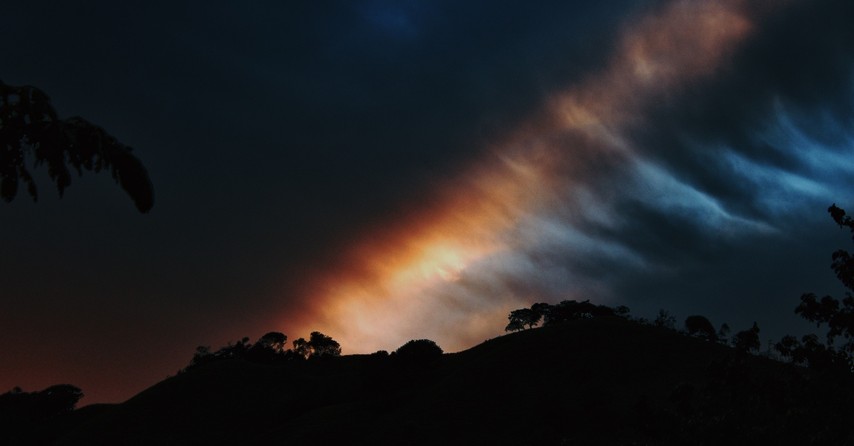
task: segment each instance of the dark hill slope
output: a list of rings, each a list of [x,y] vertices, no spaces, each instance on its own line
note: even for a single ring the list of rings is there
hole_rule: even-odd
[[[393,357],[353,356],[272,366],[228,360],[200,367],[166,380],[68,433],[59,444],[115,445],[200,444],[566,444],[719,444],[737,439],[787,444],[845,444],[850,440],[851,392],[829,377],[814,377],[798,369],[757,357],[737,354],[729,348],[669,331],[616,318],[579,321],[502,336],[460,353],[447,355],[429,364],[402,363]]]

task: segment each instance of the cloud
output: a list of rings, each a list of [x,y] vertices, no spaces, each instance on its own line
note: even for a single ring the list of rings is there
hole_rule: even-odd
[[[0,269],[17,323],[5,333],[20,354],[38,333],[60,341],[41,345],[39,352],[76,351],[56,321],[71,318],[81,327],[74,343],[104,346],[84,360],[108,370],[135,360],[155,365],[133,377],[137,389],[175,370],[198,343],[216,344],[277,329],[297,338],[318,329],[336,337],[348,352],[395,348],[409,338],[431,337],[451,352],[502,332],[507,311],[533,302],[576,298],[629,306],[653,314],[659,307],[727,319],[735,329],[757,318],[764,330],[774,323],[782,330],[800,291],[834,292],[827,254],[850,239],[836,231],[822,209],[851,197],[853,6],[844,0],[593,2],[421,2],[315,3],[295,7],[273,2],[193,8],[149,1],[132,12],[107,3],[82,9],[33,1],[8,7],[3,43],[9,61],[3,81],[39,85],[51,94],[61,112],[86,116],[136,148],[163,194],[153,216],[143,222],[120,213],[126,199],[86,177],[59,204],[47,198],[31,209],[17,202],[4,217],[6,247],[23,255],[7,259]],[[67,360],[38,375],[78,384],[98,400],[97,385],[114,377],[59,376],[62,370],[83,369]],[[103,327],[126,327],[120,342],[103,342]],[[133,344],[172,352],[159,358],[142,358]],[[77,306],[44,322],[44,310],[69,303]]]
[[[331,331],[344,332],[348,317],[373,318],[376,326],[363,342],[383,342],[383,337],[400,335],[400,330],[413,330],[420,318],[443,318],[442,296],[464,296],[469,305],[451,312],[457,316],[506,311],[508,304],[530,304],[534,300],[554,300],[575,295],[583,289],[600,291],[592,297],[607,298],[603,277],[591,280],[590,272],[618,259],[621,268],[660,268],[649,260],[648,247],[633,246],[616,237],[606,241],[593,233],[600,229],[593,219],[585,219],[586,227],[574,227],[574,220],[583,219],[582,200],[598,200],[598,184],[630,180],[651,190],[633,198],[640,201],[658,193],[651,201],[657,211],[651,212],[641,205],[642,225],[659,214],[675,214],[690,229],[694,213],[708,218],[707,225],[718,227],[734,224],[759,227],[763,224],[729,213],[717,199],[683,182],[652,163],[639,160],[635,141],[626,137],[633,126],[648,125],[643,113],[661,100],[670,100],[673,92],[712,77],[754,28],[735,3],[675,2],[650,15],[643,16],[624,31],[608,64],[560,92],[551,95],[544,110],[516,127],[448,187],[439,190],[435,208],[420,214],[425,220],[419,225],[402,224],[406,232],[393,235],[381,249],[362,250],[350,260],[354,263],[382,263],[355,274],[360,290],[349,287],[315,295],[316,305],[323,309]],[[440,334],[439,340],[449,344],[466,328]],[[397,306],[392,316],[374,309],[400,301],[408,302]],[[332,272],[321,283],[340,283],[340,272]],[[619,195],[629,193],[624,184],[609,188]],[[598,218],[608,220],[608,211],[597,210]],[[337,305],[347,305],[347,311],[327,310]],[[428,313],[421,302],[434,306]],[[425,264],[436,271],[425,274]],[[698,238],[691,234],[685,236],[692,242]],[[456,278],[465,277],[463,285]]]

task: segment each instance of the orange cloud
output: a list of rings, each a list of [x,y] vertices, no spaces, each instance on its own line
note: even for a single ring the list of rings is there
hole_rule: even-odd
[[[680,0],[626,28],[609,66],[567,91],[555,93],[541,115],[521,124],[513,135],[461,175],[436,188],[436,200],[399,221],[388,222],[388,228],[358,241],[343,254],[342,268],[328,271],[310,280],[304,292],[305,301],[311,303],[307,316],[285,318],[289,326],[304,332],[318,328],[339,340],[349,353],[395,348],[410,338],[429,337],[451,352],[500,333],[508,310],[528,305],[539,296],[516,295],[500,285],[485,291],[464,279],[487,273],[497,281],[502,272],[489,267],[522,247],[518,231],[524,219],[560,207],[572,207],[574,187],[596,172],[598,158],[620,160],[632,156],[632,146],[622,138],[622,128],[638,121],[641,107],[654,101],[667,99],[667,94],[715,73],[738,42],[748,34],[752,26],[739,9],[740,2]]]

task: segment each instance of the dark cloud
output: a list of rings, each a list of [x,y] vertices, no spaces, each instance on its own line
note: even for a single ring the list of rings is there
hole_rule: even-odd
[[[526,5],[516,2],[319,2],[292,4],[261,2],[239,6],[220,2],[199,5],[153,2],[133,6],[106,2],[61,4],[28,1],[4,4],[4,25],[0,32],[5,61],[2,78],[7,84],[33,84],[47,91],[62,116],[82,115],[133,147],[149,169],[158,195],[152,214],[140,218],[110,180],[93,174],[75,179],[62,201],[46,191],[36,206],[21,199],[0,209],[4,253],[0,266],[4,311],[2,328],[8,346],[0,361],[12,365],[2,377],[1,385],[41,386],[68,380],[83,387],[93,401],[125,397],[180,367],[197,344],[216,344],[278,326],[281,309],[300,306],[290,298],[302,279],[339,262],[339,251],[354,239],[400,220],[413,208],[429,203],[432,185],[448,177],[535,108],[556,87],[567,84],[607,60],[607,44],[626,11],[639,8],[628,1],[604,6],[555,2]],[[130,363],[149,365],[122,376],[128,387],[118,390],[108,370],[127,370]]]
[[[45,386],[66,380],[82,387],[92,402],[125,398],[185,364],[197,344],[216,344],[277,329],[299,337],[280,325],[283,311],[308,313],[309,302],[297,301],[303,281],[353,260],[344,255],[354,240],[385,242],[383,234],[399,235],[437,206],[436,185],[466,183],[459,178],[549,105],[557,92],[575,89],[609,68],[620,46],[619,34],[643,15],[659,11],[671,2],[428,2],[375,1],[363,2],[256,2],[238,7],[224,2],[195,5],[151,2],[145,4],[16,2],[5,6],[0,45],[8,62],[0,76],[7,84],[34,84],[49,93],[62,116],[82,115],[133,147],[149,169],[158,194],[152,214],[141,217],[110,179],[94,175],[75,178],[62,201],[46,191],[36,206],[22,199],[0,208],[0,240],[6,253],[0,261],[0,329],[8,347],[0,351],[1,386]],[[739,328],[753,317],[782,331],[800,291],[834,291],[826,255],[841,242],[822,210],[831,202],[847,200],[852,192],[844,163],[851,151],[853,6],[842,0],[751,3],[752,32],[713,74],[685,83],[638,111],[637,125],[622,125],[619,131],[635,152],[618,153],[579,129],[537,135],[537,140],[564,149],[553,210],[526,218],[505,240],[517,250],[475,264],[433,302],[421,301],[418,308],[448,315],[440,325],[419,321],[425,337],[464,325],[501,327],[503,307],[527,299],[589,298],[627,304],[648,313],[664,307],[679,313],[701,312]],[[480,331],[457,335],[457,342],[477,342]]]
[[[791,311],[802,291],[840,292],[828,265],[830,252],[846,243],[824,211],[830,203],[851,200],[852,120],[854,116],[854,36],[848,24],[854,15],[851,2],[819,1],[755,6],[752,33],[714,74],[669,90],[666,99],[655,102],[642,110],[640,119],[624,133],[644,166],[639,178],[631,179],[635,168],[612,164],[605,185],[602,179],[586,181],[592,190],[609,191],[601,195],[614,219],[609,224],[582,219],[571,226],[603,244],[614,244],[643,259],[639,264],[630,256],[616,257],[604,251],[579,254],[573,243],[528,253],[537,265],[560,265],[581,278],[572,285],[583,288],[588,280],[604,280],[610,287],[588,294],[595,299],[614,299],[634,307],[649,317],[659,308],[667,308],[681,316],[704,311],[718,321],[726,320],[739,327],[748,325],[755,319],[766,325],[769,338],[806,329]]]
[[[649,156],[666,166],[684,181],[721,200],[727,207],[740,214],[760,218],[763,210],[756,209],[758,189],[744,186],[723,154],[724,150],[732,150],[752,162],[800,175],[812,176],[800,155],[810,147],[794,146],[798,141],[786,140],[775,142],[768,140],[780,125],[781,115],[816,144],[833,149],[841,144],[844,151],[851,137],[850,125],[854,116],[854,34],[846,24],[854,15],[853,5],[838,1],[797,2],[753,19],[756,29],[727,65],[714,77],[701,83],[689,85],[672,100],[648,111],[642,127],[635,130],[632,136]]]

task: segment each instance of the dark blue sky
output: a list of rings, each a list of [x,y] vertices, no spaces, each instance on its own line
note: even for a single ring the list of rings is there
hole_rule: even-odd
[[[729,29],[735,16],[750,24],[709,67],[691,67],[690,46],[701,13],[673,11],[673,2],[450,2],[404,1],[204,4],[22,1],[4,5],[2,81],[13,85],[32,84],[47,92],[62,117],[78,115],[100,125],[132,148],[148,168],[157,194],[152,213],[142,216],[108,175],[84,174],[58,199],[42,171],[38,204],[23,196],[1,207],[0,332],[7,346],[0,350],[0,390],[19,384],[30,390],[61,382],[79,385],[89,397],[83,403],[122,400],[187,364],[196,345],[214,345],[279,329],[295,340],[309,326],[353,345],[370,345],[351,333],[389,330],[389,341],[373,348],[394,349],[407,338],[431,337],[451,351],[501,332],[505,305],[581,297],[613,305],[625,304],[646,318],[665,307],[681,318],[697,312],[741,330],[758,320],[764,339],[806,329],[792,312],[801,292],[840,293],[830,268],[830,252],[851,242],[824,211],[833,202],[853,209],[854,38],[851,28],[854,6],[843,0],[719,3],[735,13],[708,26]],[[478,198],[470,189],[474,170],[526,145],[546,144],[558,158],[549,169],[550,207],[514,208],[512,227],[500,235],[502,251],[460,266],[452,288],[423,293],[427,314],[388,321],[388,313],[365,314],[347,331],[323,309],[332,298],[305,291],[352,273],[355,246],[381,246],[386,253],[426,226],[450,195]],[[608,118],[621,109],[632,116],[609,119],[588,110],[629,148],[625,154],[607,151],[617,143],[590,139],[587,129],[542,124],[555,117],[556,100],[570,94],[581,104],[600,104],[602,97],[627,98],[625,104],[609,104]],[[635,34],[645,50],[673,58],[679,76],[633,94],[614,91],[643,84],[620,84],[619,58],[630,54]],[[432,319],[453,313],[459,318],[459,333]]]

